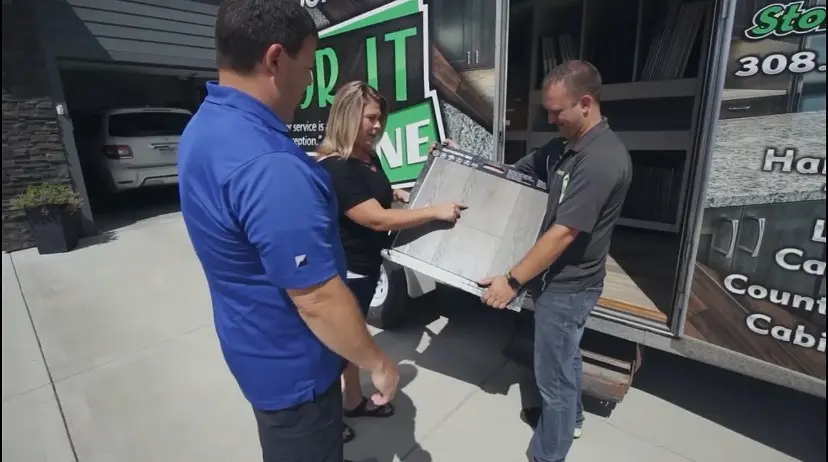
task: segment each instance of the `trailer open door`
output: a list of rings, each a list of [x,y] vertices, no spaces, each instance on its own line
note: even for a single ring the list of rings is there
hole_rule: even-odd
[[[506,162],[516,160],[558,134],[547,122],[541,104],[543,75],[558,62],[579,57],[595,64],[603,75],[602,111],[631,153],[634,166],[633,183],[613,239],[604,294],[588,324],[593,330],[744,372],[755,362],[762,371],[747,373],[779,383],[802,379],[799,388],[825,395],[824,213],[825,209],[825,14],[824,1],[783,2],[736,0],[655,1],[651,0],[512,0],[509,18],[506,99],[507,126],[504,141]],[[772,294],[791,297],[788,306],[767,306]],[[628,355],[629,364],[640,363],[639,355]],[[746,282],[746,274],[764,278]],[[762,151],[751,157],[749,149]]]
[[[824,397],[826,392],[825,222],[826,126],[825,34],[826,22],[825,0],[776,2],[772,1],[733,0],[729,11],[732,27],[726,28],[712,95],[707,95],[708,133],[702,132],[703,161],[698,169],[683,253],[686,262],[679,297],[680,315],[673,321],[673,332],[683,337],[675,346],[682,354],[769,381]]]
[[[580,58],[592,62],[604,77],[601,98],[602,112],[630,152],[633,163],[633,180],[610,248],[604,292],[590,322],[595,329],[614,328],[612,335],[619,335],[619,331],[656,333],[668,339],[676,333],[676,291],[682,278],[683,258],[687,251],[686,241],[687,209],[694,185],[691,180],[700,157],[699,133],[706,119],[702,108],[711,80],[711,60],[715,60],[728,2],[712,0],[511,0],[508,28],[508,66],[505,101],[507,122],[504,139],[504,159],[510,164],[558,135],[556,125],[550,124],[542,103],[542,78],[554,66],[566,60]]]
[[[716,2],[715,20],[711,25],[711,39],[709,43],[710,56],[699,87],[700,95],[698,106],[700,115],[695,126],[694,151],[698,152],[697,160],[688,171],[689,193],[683,212],[682,244],[680,249],[679,268],[676,279],[673,306],[673,315],[670,321],[670,331],[677,337],[683,336],[690,293],[689,287],[693,279],[699,232],[701,228],[704,195],[709,174],[710,155],[721,103],[722,91],[726,77],[729,44],[734,22],[734,13],[738,0],[726,0]]]
[[[695,143],[703,100],[699,96],[711,78],[706,74],[715,44],[713,32],[721,27],[720,5],[712,0],[685,1],[625,0],[508,0],[505,40],[508,53],[503,84],[505,126],[502,159],[511,164],[559,135],[542,105],[544,76],[556,65],[570,59],[584,59],[594,63],[603,76],[602,111],[631,153],[634,166],[633,182],[610,252],[604,292],[588,324],[591,330],[608,333],[611,337],[586,334],[583,341],[585,392],[612,401],[621,401],[642,361],[637,346],[647,333],[657,333],[669,342],[673,332],[675,286],[679,279],[681,240],[685,205],[689,197],[691,170],[696,161]],[[522,315],[514,341],[507,349],[509,356],[529,364],[531,315]],[[621,337],[632,342],[616,341]]]

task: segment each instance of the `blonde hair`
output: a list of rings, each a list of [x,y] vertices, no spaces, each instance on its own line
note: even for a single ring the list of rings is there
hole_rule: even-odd
[[[342,85],[335,95],[334,101],[330,110],[324,138],[317,150],[317,161],[332,155],[348,158],[352,153],[362,122],[365,105],[370,102],[376,102],[380,108],[380,123],[384,128],[388,113],[387,102],[381,94],[366,83],[361,81],[351,81]]]

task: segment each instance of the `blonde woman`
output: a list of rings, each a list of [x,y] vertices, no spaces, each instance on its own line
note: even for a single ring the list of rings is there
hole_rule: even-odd
[[[339,206],[339,227],[348,269],[347,283],[365,314],[368,310],[378,279],[382,262],[381,252],[388,244],[389,232],[414,227],[433,220],[455,222],[465,208],[463,204],[449,203],[414,209],[391,209],[392,201],[409,202],[406,190],[392,189],[374,149],[388,115],[386,99],[366,83],[357,81],[344,84],[337,92],[330,111],[324,139],[317,150],[317,159],[330,175]],[[359,368],[349,363],[343,373],[343,402],[345,417],[389,417],[395,412],[392,404],[376,406],[362,394],[359,377]],[[352,440],[356,434],[346,425],[344,431],[345,442]]]

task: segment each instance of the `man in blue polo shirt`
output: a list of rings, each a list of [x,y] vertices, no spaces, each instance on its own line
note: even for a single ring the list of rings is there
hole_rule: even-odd
[[[224,356],[244,395],[254,407],[264,462],[343,462],[343,410],[339,379],[344,359],[370,371],[377,391],[373,398],[379,406],[392,399],[399,381],[396,365],[380,351],[368,333],[354,298],[343,282],[346,272],[337,223],[337,206],[327,173],[291,141],[287,127],[309,81],[317,40],[317,30],[309,14],[294,0],[229,0],[220,6],[215,29],[219,82],[209,82],[207,98],[184,131],[179,148],[179,172],[182,215],[192,243],[205,273],[213,304],[215,326]]]

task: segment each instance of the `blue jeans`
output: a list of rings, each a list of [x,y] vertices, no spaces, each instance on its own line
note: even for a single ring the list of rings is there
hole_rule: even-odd
[[[582,360],[579,346],[587,319],[602,292],[602,286],[574,293],[541,293],[535,300],[534,368],[536,383],[542,399],[542,413],[530,444],[532,457],[535,462],[564,462],[572,444],[575,427],[583,421],[583,412],[580,398],[582,371]]]

